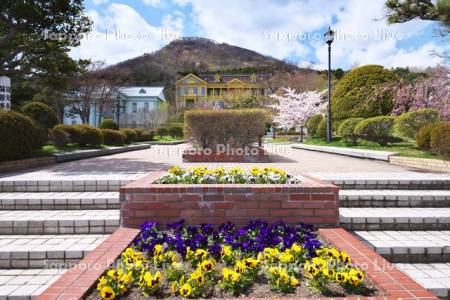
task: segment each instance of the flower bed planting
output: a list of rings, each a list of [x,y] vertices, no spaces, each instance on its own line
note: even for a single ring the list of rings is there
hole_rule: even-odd
[[[224,168],[208,169],[205,167],[196,167],[185,169],[175,166],[168,170],[167,174],[165,174],[154,183],[169,184],[293,184],[300,183],[300,177],[292,175],[278,168],[268,167],[263,168],[253,167],[250,171],[246,171],[238,167],[234,167],[228,170]]]
[[[185,226],[182,221],[167,225],[167,230],[161,230],[156,222],[147,222],[141,225],[141,232],[131,247],[127,248],[116,262],[98,281],[96,290],[92,292],[88,299],[141,299],[149,297],[166,298],[225,298],[243,296],[264,298],[281,296],[286,294],[297,297],[362,295],[373,296],[381,294],[357,267],[353,265],[351,259],[346,252],[322,244],[310,225],[301,224],[290,226],[281,221],[270,225],[266,221],[255,220],[240,228],[231,223],[226,223],[217,227],[207,224],[199,226]]]

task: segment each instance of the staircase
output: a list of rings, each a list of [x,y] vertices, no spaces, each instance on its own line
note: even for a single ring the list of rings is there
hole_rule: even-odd
[[[450,283],[450,176],[439,174],[419,174],[418,179],[410,178],[406,179],[392,178],[385,176],[369,179],[327,179],[340,186],[340,218],[341,226],[351,231],[366,244],[395,265],[426,288],[442,299],[449,299]]]
[[[141,175],[112,174],[108,175],[51,176],[44,178],[31,178],[25,175],[0,178],[0,299],[30,299],[43,291],[69,268],[75,264],[107,238],[119,225],[119,187],[135,179]]]

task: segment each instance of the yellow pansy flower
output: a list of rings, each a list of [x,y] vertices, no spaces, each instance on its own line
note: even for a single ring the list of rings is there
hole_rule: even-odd
[[[189,297],[191,295],[192,291],[192,287],[187,283],[186,283],[182,285],[180,289],[180,295],[185,298]]]
[[[107,286],[106,286],[101,289],[100,294],[102,298],[102,299],[107,300],[111,300],[115,299],[116,295],[114,291],[111,287]]]

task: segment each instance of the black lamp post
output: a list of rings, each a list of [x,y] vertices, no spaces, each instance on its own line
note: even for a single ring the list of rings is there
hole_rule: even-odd
[[[328,31],[324,34],[325,41],[328,45],[328,111],[327,120],[328,118],[327,127],[327,141],[329,144],[332,140],[332,129],[331,108],[331,45],[334,39],[334,36],[335,32],[329,27]]]
[[[119,96],[117,97],[116,106],[114,108],[116,114],[117,124],[119,128],[120,126],[120,116],[122,111],[125,112],[126,108],[127,107],[123,104],[121,104],[121,97]]]

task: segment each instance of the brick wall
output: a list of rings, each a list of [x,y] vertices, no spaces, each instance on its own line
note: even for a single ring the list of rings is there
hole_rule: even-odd
[[[416,158],[396,156],[390,156],[390,163],[392,164],[415,168],[428,170],[440,172],[450,172],[450,161],[435,159]]]
[[[242,153],[230,151],[227,153],[218,153],[213,151],[207,152],[211,149],[201,150],[187,149],[183,152],[182,157],[183,162],[269,162],[269,154],[262,148],[250,148],[252,149]]]
[[[296,223],[300,221],[313,224],[319,227],[330,227],[337,226],[339,221],[338,206],[338,187],[306,176],[301,184],[291,185],[252,185],[248,184],[220,185],[152,184],[162,173],[156,173],[129,184],[120,189],[121,212],[121,226],[137,228],[143,222],[152,220],[165,224],[185,218],[187,224],[196,225],[203,223],[220,224],[230,221],[240,225],[247,223],[250,219],[262,219],[272,222],[280,220],[290,223]]]

